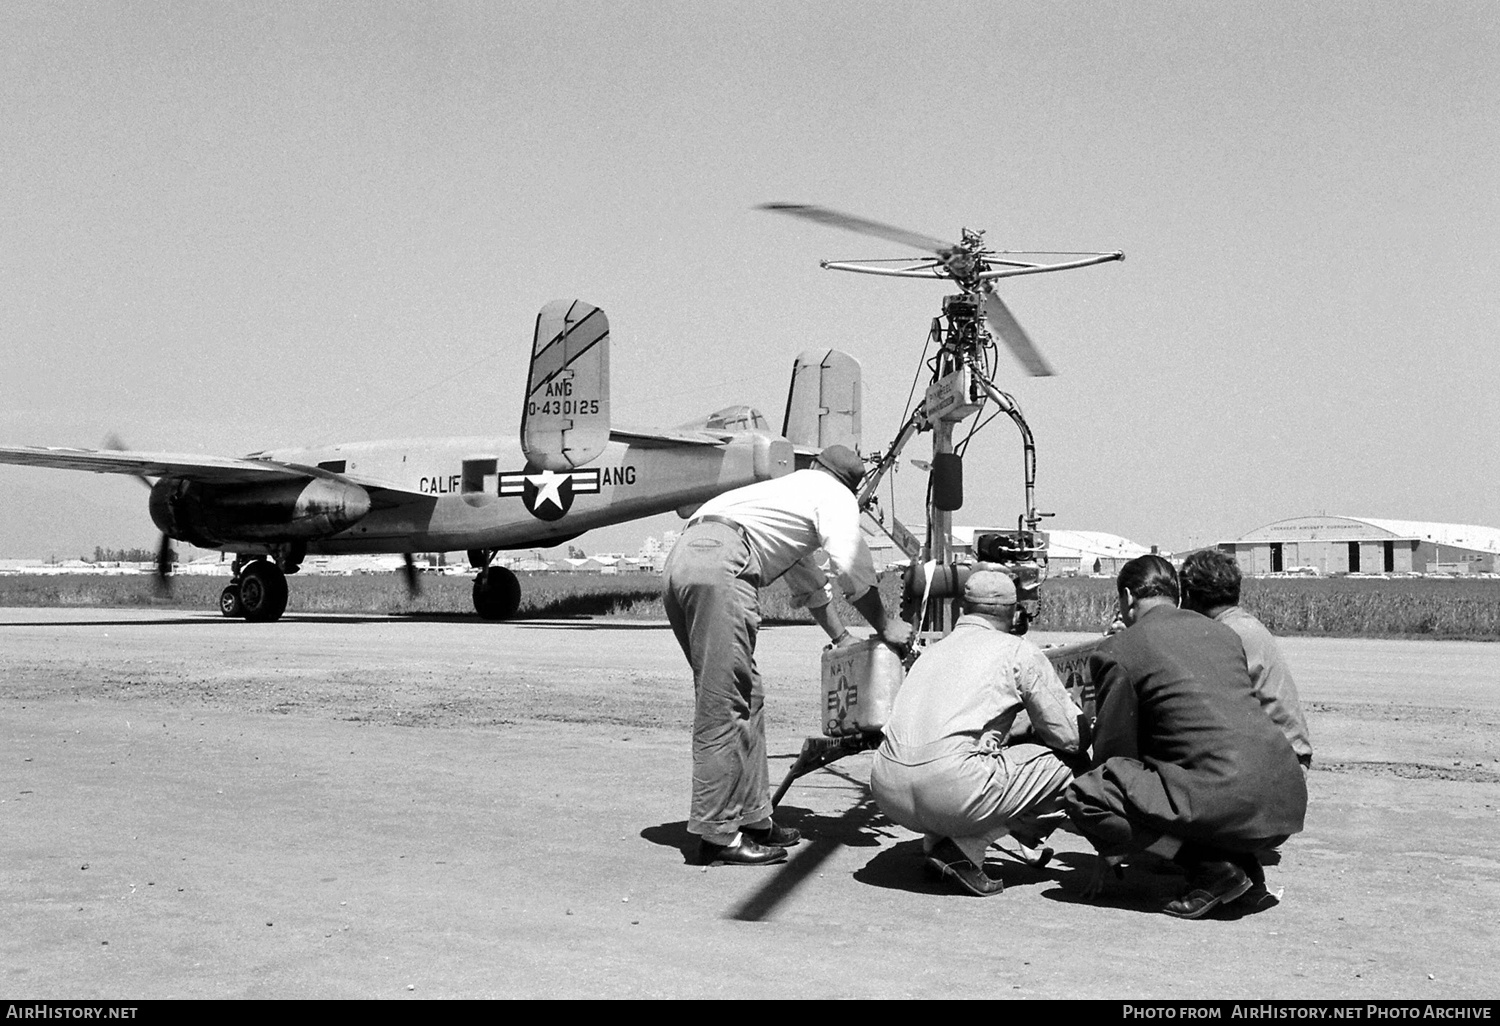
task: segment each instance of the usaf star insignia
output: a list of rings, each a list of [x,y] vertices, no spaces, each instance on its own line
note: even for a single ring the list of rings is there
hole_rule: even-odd
[[[547,470],[504,473],[499,476],[499,495],[504,496],[520,496],[527,511],[540,520],[553,521],[562,518],[570,509],[575,495],[600,492],[600,474],[598,468],[557,472]]]

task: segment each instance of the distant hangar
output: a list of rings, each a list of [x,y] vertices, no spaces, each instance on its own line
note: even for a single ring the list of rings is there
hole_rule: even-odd
[[[1480,526],[1341,516],[1318,515],[1288,518],[1259,528],[1238,539],[1218,543],[1218,549],[1234,555],[1243,572],[1250,575],[1303,571],[1322,574],[1439,573],[1454,574],[1495,573],[1500,559],[1500,530]]]

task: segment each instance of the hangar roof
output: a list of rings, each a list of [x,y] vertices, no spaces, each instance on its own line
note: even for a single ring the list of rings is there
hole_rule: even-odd
[[[1481,526],[1360,517],[1319,515],[1285,519],[1256,529],[1236,540],[1240,542],[1305,540],[1310,541],[1345,541],[1399,539],[1416,539],[1436,544],[1483,552],[1500,553],[1500,529]]]
[[[1439,544],[1481,551],[1500,553],[1500,529],[1471,525],[1421,522],[1366,518],[1350,518],[1359,519],[1403,537],[1413,537]]]

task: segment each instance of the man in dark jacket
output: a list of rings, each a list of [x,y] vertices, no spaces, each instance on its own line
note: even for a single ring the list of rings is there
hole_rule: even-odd
[[[1090,661],[1098,711],[1092,769],[1069,785],[1067,815],[1101,855],[1100,871],[1087,894],[1098,894],[1103,865],[1144,850],[1178,861],[1188,873],[1187,889],[1163,909],[1174,917],[1195,918],[1250,891],[1254,852],[1275,846],[1303,828],[1307,797],[1303,773],[1288,741],[1262,711],[1253,693],[1243,648],[1235,632],[1209,619],[1176,608],[1179,592],[1175,570],[1165,559],[1151,554],[1126,563],[1117,580],[1121,612],[1128,629],[1103,642]]]

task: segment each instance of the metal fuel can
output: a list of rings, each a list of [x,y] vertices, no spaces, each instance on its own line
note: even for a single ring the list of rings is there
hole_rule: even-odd
[[[825,648],[822,657],[823,706],[822,733],[829,737],[842,737],[876,732],[882,729],[888,720],[896,695],[904,678],[904,669],[900,655],[876,637],[852,645]]]

